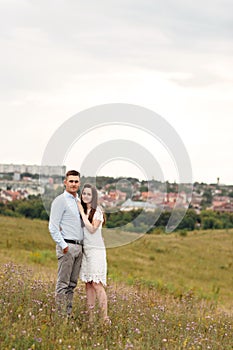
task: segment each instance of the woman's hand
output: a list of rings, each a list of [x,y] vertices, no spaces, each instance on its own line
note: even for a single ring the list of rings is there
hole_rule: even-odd
[[[77,202],[78,208],[81,215],[83,216],[84,212],[83,206],[82,206],[81,202]]]

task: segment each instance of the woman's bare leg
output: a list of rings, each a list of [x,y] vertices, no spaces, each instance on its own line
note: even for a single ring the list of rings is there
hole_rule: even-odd
[[[88,282],[87,284],[86,282],[86,287],[87,303],[89,315],[89,321],[92,322],[93,322],[94,311],[96,298],[96,292],[94,287],[92,283],[93,282]]]
[[[99,303],[100,308],[102,313],[103,319],[106,320],[108,319],[107,308],[107,296],[104,288],[102,284],[103,283],[96,283],[92,282],[93,286],[95,290],[97,299]]]

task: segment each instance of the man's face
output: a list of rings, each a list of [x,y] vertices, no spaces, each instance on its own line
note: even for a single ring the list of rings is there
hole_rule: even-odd
[[[71,175],[67,177],[68,178],[64,180],[64,182],[66,189],[67,192],[73,195],[77,195],[76,194],[80,186],[80,178],[79,176],[75,176]]]

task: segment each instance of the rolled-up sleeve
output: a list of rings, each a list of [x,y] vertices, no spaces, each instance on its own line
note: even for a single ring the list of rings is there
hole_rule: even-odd
[[[49,223],[49,230],[52,237],[55,242],[63,249],[67,247],[68,246],[66,242],[64,240],[62,236],[60,228],[61,226],[61,222],[64,212],[64,206],[62,201],[57,198],[53,201],[53,202],[51,206],[50,218]]]

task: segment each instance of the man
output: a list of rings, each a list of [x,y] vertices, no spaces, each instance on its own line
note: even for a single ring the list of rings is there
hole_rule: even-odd
[[[80,173],[74,170],[71,170],[66,173],[66,177],[64,181],[65,189],[64,193],[56,197],[52,203],[49,224],[49,230],[53,239],[56,243],[56,252],[58,260],[58,273],[56,287],[56,301],[58,309],[62,314],[66,312],[68,317],[71,315],[74,290],[77,284],[82,259],[83,237],[83,230],[81,226],[81,220],[77,204],[78,198],[77,192],[80,185]]]

